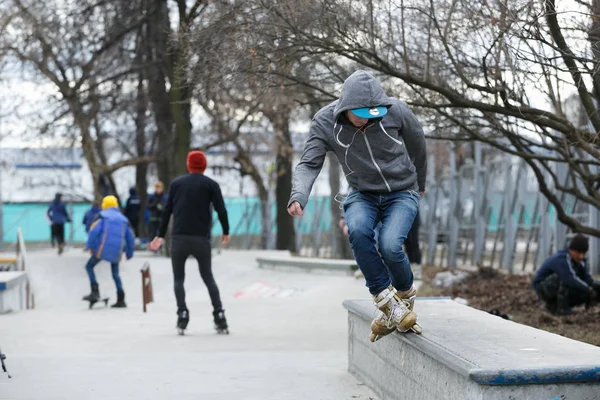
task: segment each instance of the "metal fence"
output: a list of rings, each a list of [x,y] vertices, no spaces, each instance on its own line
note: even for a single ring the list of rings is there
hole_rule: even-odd
[[[535,175],[523,160],[508,154],[483,157],[483,145],[477,142],[472,160],[457,168],[455,154],[451,150],[449,166],[442,176],[435,176],[435,159],[432,155],[428,161],[427,195],[421,200],[421,221],[420,240],[425,262],[430,265],[454,268],[465,266],[478,266],[504,269],[512,273],[532,272],[552,253],[565,247],[571,232],[557,220],[554,209],[539,191]],[[331,221],[330,205],[331,197],[311,197],[305,211],[304,218],[295,219],[296,237],[296,247],[300,255],[318,257],[333,257],[337,252],[334,232],[338,229],[337,221]],[[246,202],[243,214],[232,230],[232,246],[240,248],[260,248],[261,212],[259,202],[255,200]],[[560,198],[569,214],[593,226],[600,226],[600,218],[598,209],[576,201],[573,196],[561,194]],[[600,248],[598,239],[591,238],[588,258],[593,272],[600,273],[599,257]],[[274,204],[272,204],[271,227],[269,249],[275,244],[272,239],[277,232],[274,219]],[[557,164],[554,171],[560,179],[567,179],[567,165]]]
[[[448,172],[437,180],[432,172],[428,179],[428,194],[422,202],[422,219],[421,242],[425,252],[427,264],[454,268],[458,266],[467,265],[501,268],[513,273],[534,271],[551,253],[565,247],[571,232],[557,220],[554,210],[544,196],[539,192],[537,182],[532,170],[521,159],[508,155],[482,160],[482,144],[475,144],[474,161],[456,169],[455,153],[451,151]],[[577,201],[573,196],[561,194],[560,198],[567,212],[572,216],[594,226],[599,226],[598,209]],[[598,238],[591,238],[589,257],[589,262],[594,272],[600,272]],[[557,163],[555,170],[559,179],[567,179],[567,165]],[[429,172],[434,170],[435,158],[430,157]]]

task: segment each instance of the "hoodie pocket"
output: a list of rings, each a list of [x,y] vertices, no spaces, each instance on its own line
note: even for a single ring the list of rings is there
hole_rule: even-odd
[[[362,173],[357,178],[357,189],[362,192],[386,192],[388,191],[385,183],[381,176],[377,173],[373,174],[366,174]]]
[[[406,153],[402,153],[404,154],[398,156],[396,160],[390,164],[385,166],[388,175],[391,180],[396,181],[403,181],[410,178],[416,171],[416,169]]]

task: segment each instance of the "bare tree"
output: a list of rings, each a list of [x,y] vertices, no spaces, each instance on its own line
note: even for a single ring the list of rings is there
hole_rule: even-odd
[[[260,171],[252,157],[252,148],[262,149],[261,153],[273,151],[276,200],[277,248],[295,251],[295,236],[293,220],[287,213],[286,205],[291,189],[291,178],[293,155],[290,126],[295,110],[299,105],[294,99],[298,97],[287,88],[277,84],[273,76],[264,72],[259,47],[264,48],[266,39],[252,13],[254,5],[250,2],[239,4],[232,2],[228,8],[221,8],[213,11],[212,29],[204,29],[194,32],[194,48],[200,49],[206,60],[196,71],[195,83],[199,81],[197,98],[204,109],[213,120],[213,125],[222,139],[229,138],[236,151],[236,159],[243,175],[251,176],[256,185],[261,204],[262,218],[262,247],[266,246],[272,224],[269,191],[266,183],[269,179],[267,171]],[[243,11],[246,18],[236,17]]]
[[[394,94],[408,100],[411,105],[419,107],[430,137],[448,140],[479,140],[524,160],[535,173],[540,190],[555,208],[560,221],[579,232],[600,236],[600,230],[569,215],[559,193],[572,196],[583,203],[600,208],[600,150],[598,139],[600,116],[598,112],[600,80],[597,73],[600,57],[598,41],[600,4],[597,0],[576,2],[557,10],[554,0],[539,2],[516,0],[474,3],[467,0],[371,0],[364,2],[298,0],[293,2],[263,2],[264,11],[270,13],[269,24],[289,38],[289,46],[280,57],[295,56],[335,55],[383,74]],[[571,94],[576,95],[588,119],[583,125],[564,112],[564,98]],[[559,162],[568,165],[568,180],[560,179],[555,167]]]
[[[131,50],[128,39],[133,31],[143,23],[143,16],[130,11],[134,4],[117,2],[109,4],[104,2],[83,1],[75,3],[53,1],[41,3],[23,0],[10,0],[2,17],[3,34],[0,40],[0,53],[4,53],[53,85],[58,94],[56,98],[57,115],[55,121],[63,120],[68,116],[71,121],[94,181],[95,197],[100,197],[100,182],[103,175],[109,178],[113,172],[122,167],[151,161],[151,157],[145,156],[109,161],[102,143],[103,129],[100,117],[107,107],[106,100],[115,96],[113,89],[126,90],[120,85],[114,86],[116,81],[131,73],[131,65],[123,62],[126,53]]]

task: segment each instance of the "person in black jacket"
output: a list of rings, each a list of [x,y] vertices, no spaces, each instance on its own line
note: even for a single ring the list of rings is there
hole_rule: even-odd
[[[590,275],[587,268],[585,256],[589,248],[589,242],[586,236],[579,234],[572,238],[567,249],[560,251],[548,258],[536,272],[532,284],[537,295],[545,304],[546,310],[556,315],[569,315],[574,313],[571,308],[578,305],[584,304],[588,305],[600,295],[600,282],[594,280]]]
[[[167,199],[167,194],[164,193],[164,185],[160,180],[154,184],[155,189],[155,193],[151,194],[148,198],[147,203],[147,210],[149,214],[149,227],[148,225],[149,233],[149,237],[152,238],[156,236]]]
[[[126,205],[124,211],[124,215],[128,220],[132,228],[136,238],[140,237],[139,236],[139,213],[141,205],[141,202],[136,190],[135,187],[131,187],[129,191],[130,195],[126,202]]]
[[[189,312],[185,300],[184,282],[185,278],[185,262],[189,255],[194,256],[198,262],[201,276],[208,289],[213,308],[213,316],[216,330],[220,333],[228,333],[228,327],[221,301],[219,291],[212,272],[211,261],[211,246],[212,206],[217,213],[223,232],[220,242],[225,246],[229,241],[229,225],[227,213],[219,184],[204,175],[207,164],[205,155],[199,151],[191,151],[187,158],[187,168],[190,173],[174,180],[169,187],[168,198],[162,215],[157,237],[150,244],[150,249],[154,251],[162,246],[171,215],[173,215],[173,222],[171,244],[171,258],[174,277],[174,288],[178,310],[178,321],[177,326],[182,334],[189,321]]]

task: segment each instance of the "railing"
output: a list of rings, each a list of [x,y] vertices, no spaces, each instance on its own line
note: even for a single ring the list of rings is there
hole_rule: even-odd
[[[21,271],[26,271],[27,261],[26,247],[21,228],[17,228],[17,241],[16,245],[17,261],[17,269]],[[26,284],[26,309],[35,309],[35,298],[30,284],[31,280],[31,276],[28,276],[28,280]]]

